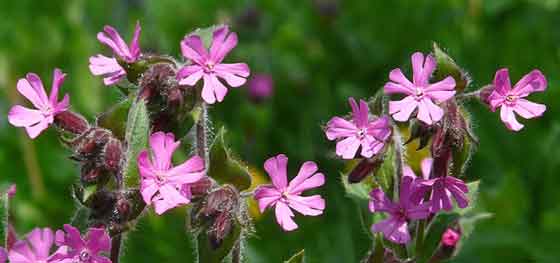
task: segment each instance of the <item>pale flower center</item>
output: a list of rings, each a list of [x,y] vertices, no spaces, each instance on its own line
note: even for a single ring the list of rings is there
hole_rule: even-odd
[[[89,262],[91,258],[91,256],[89,252],[90,251],[85,250],[81,252],[79,256],[79,262]]]
[[[166,179],[166,176],[164,172],[160,171],[156,171],[155,174],[155,179],[156,183],[160,185],[164,183],[165,183]]]
[[[415,90],[415,96],[417,100],[419,100],[423,98],[424,94],[424,92],[422,88],[420,87],[416,87]]]
[[[212,73],[214,70],[215,64],[214,62],[209,60],[209,61],[206,62],[204,68],[205,73]]]
[[[366,128],[362,128],[358,130],[356,135],[359,139],[363,139],[365,137],[367,130],[366,132]]]
[[[516,102],[518,98],[518,96],[514,95],[510,95],[512,94],[508,95],[507,95],[505,99],[507,105],[514,105]]]

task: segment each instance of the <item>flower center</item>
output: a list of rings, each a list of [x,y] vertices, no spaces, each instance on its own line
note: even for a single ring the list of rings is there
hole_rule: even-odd
[[[424,94],[424,92],[422,88],[420,87],[416,87],[415,90],[415,96],[417,100],[419,100],[423,98]]]
[[[206,73],[210,73],[214,72],[215,63],[212,61],[207,61],[205,64],[204,68],[204,72]]]
[[[505,99],[506,100],[506,104],[511,105],[515,104],[515,103],[518,98],[518,96],[514,95],[510,95],[512,94],[508,95],[507,95]]]
[[[80,262],[89,262],[91,258],[91,256],[89,252],[90,251],[85,250],[83,251],[79,254],[79,258]]]
[[[166,180],[166,176],[165,173],[158,171],[156,171],[155,174],[155,180],[158,185],[164,184]]]
[[[359,139],[363,139],[365,137],[366,133],[367,132],[365,128],[361,128],[363,129],[359,129],[357,132],[357,134],[356,134]]]

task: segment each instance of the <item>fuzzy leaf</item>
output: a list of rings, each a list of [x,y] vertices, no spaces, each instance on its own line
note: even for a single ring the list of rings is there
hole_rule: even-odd
[[[466,135],[464,136],[463,141],[462,147],[453,147],[452,158],[451,174],[456,177],[461,177],[465,172],[468,164],[475,150],[476,146],[473,136],[472,131],[470,128],[471,124],[470,117],[469,113],[461,106],[459,106],[459,110],[461,114],[464,118],[466,126],[465,131]]]
[[[433,46],[435,58],[437,62],[437,68],[434,76],[434,80],[438,81],[444,79],[449,76],[451,76],[455,79],[456,83],[455,90],[459,93],[463,92],[470,82],[468,75],[465,71],[456,64],[454,60],[437,45],[437,43],[434,43]]]
[[[305,256],[304,249],[301,250],[286,261],[283,262],[287,263],[301,263],[305,262]]]
[[[241,226],[235,218],[232,225],[231,232],[226,236],[218,247],[214,248],[211,240],[209,236],[206,231],[199,233],[197,238],[198,242],[198,252],[199,262],[216,263],[220,263],[223,259],[229,255],[233,247],[238,240],[240,236],[241,232]]]
[[[97,116],[96,120],[97,126],[102,127],[108,129],[112,131],[113,135],[120,139],[124,139],[128,113],[132,104],[131,99],[127,99],[122,101],[107,111]]]
[[[133,103],[128,114],[125,137],[126,146],[127,146],[125,154],[125,163],[123,171],[125,182],[127,186],[137,186],[139,182],[138,168],[136,163],[139,152],[147,147],[150,126],[149,115],[147,111],[145,100],[138,100]]]
[[[209,176],[217,181],[221,184],[230,184],[236,187],[238,191],[241,191],[249,188],[251,184],[251,179],[248,167],[240,160],[235,157],[227,146],[224,139],[226,131],[222,127],[216,136],[210,151],[210,163],[208,173]]]
[[[347,196],[358,201],[369,200],[369,194],[373,188],[379,187],[377,183],[373,181],[373,177],[371,176],[366,177],[362,182],[358,183],[350,184],[347,179],[348,175],[341,173],[341,180]]]

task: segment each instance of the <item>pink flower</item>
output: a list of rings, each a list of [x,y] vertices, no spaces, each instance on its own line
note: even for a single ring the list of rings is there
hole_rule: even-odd
[[[18,105],[13,106],[8,113],[8,120],[13,126],[20,127],[24,127],[30,138],[34,139],[54,121],[54,116],[69,109],[69,98],[67,93],[59,103],[58,98],[58,91],[64,80],[65,76],[59,69],[55,69],[53,75],[53,79],[50,96],[47,96],[41,80],[35,73],[28,73],[25,79],[19,79],[17,83],[17,91],[32,103],[35,109],[31,109]]]
[[[152,153],[151,159],[147,150],[142,151],[138,157],[138,165],[141,176],[141,193],[144,200],[148,205],[153,203],[157,214],[161,215],[168,210],[189,203],[191,198],[190,189],[187,185],[196,182],[204,176],[204,160],[196,155],[180,165],[173,167],[172,162],[172,156],[174,152],[180,145],[180,141],[174,141],[174,135],[171,133],[157,132],[150,136],[150,145]]]
[[[389,240],[396,243],[404,244],[410,242],[410,235],[408,229],[408,219],[423,219],[429,216],[430,212],[427,203],[417,202],[410,198],[415,191],[417,186],[416,177],[410,167],[405,167],[401,180],[398,204],[391,201],[384,193],[381,188],[375,188],[370,194],[371,198],[369,205],[370,212],[385,212],[389,214],[389,218],[372,225],[372,232],[382,232],[385,237]]]
[[[53,256],[53,260],[58,263],[72,263],[76,262],[85,263],[111,263],[110,259],[101,255],[102,252],[109,252],[111,248],[111,241],[109,236],[103,228],[90,228],[86,236],[83,239],[78,229],[70,225],[66,224],[64,226],[64,231],[60,230],[57,230],[55,240],[57,245],[62,246],[63,252],[57,253]]]
[[[117,56],[125,62],[130,64],[136,62],[141,55],[139,43],[139,37],[141,30],[139,22],[137,22],[133,38],[128,46],[125,42],[114,28],[110,26],[104,26],[104,32],[99,32],[97,36],[98,40],[112,49],[115,56]],[[90,62],[89,67],[93,75],[98,76],[104,76],[104,84],[107,86],[112,85],[116,83],[126,76],[126,71],[119,63],[115,57],[107,57],[100,54],[90,57],[89,62]]]
[[[248,89],[249,97],[254,101],[258,102],[271,97],[274,91],[274,84],[271,75],[265,74],[255,74],[249,81],[248,85]]]
[[[208,53],[199,35],[188,35],[181,43],[182,55],[192,61],[192,64],[185,66],[178,71],[177,76],[180,85],[194,86],[202,77],[204,81],[201,97],[208,103],[222,102],[228,90],[217,77],[225,80],[227,84],[233,87],[238,87],[244,84],[250,73],[248,65],[244,63],[239,63],[227,64],[222,62],[225,57],[237,44],[238,39],[236,33],[230,32],[228,26],[221,26],[213,32],[212,44]]]
[[[422,196],[424,196],[424,192],[431,190],[430,202],[431,212],[435,213],[443,209],[449,211],[453,208],[452,199],[453,197],[460,208],[464,208],[468,206],[469,201],[466,195],[469,191],[467,185],[461,180],[449,175],[444,175],[442,176],[428,180],[423,180],[420,184],[425,187],[419,188]],[[433,160],[430,157],[423,160],[423,168],[429,175]]]
[[[451,228],[449,228],[442,234],[441,243],[446,246],[452,247],[456,246],[457,242],[459,241],[461,236],[460,233],[459,233]]]
[[[540,117],[546,110],[546,105],[535,103],[529,101],[524,98],[534,92],[540,92],[545,90],[547,85],[547,81],[544,75],[538,70],[534,70],[524,76],[512,89],[508,71],[507,69],[501,69],[496,72],[493,84],[495,88],[488,99],[493,112],[500,107],[500,117],[508,129],[515,131],[521,130],[524,126],[517,121],[514,112],[526,119]]]
[[[389,118],[385,116],[375,119],[370,119],[368,106],[366,102],[361,99],[359,107],[353,98],[349,98],[349,102],[352,108],[352,120],[348,121],[340,117],[334,117],[327,123],[326,135],[329,140],[338,140],[336,147],[336,154],[345,159],[350,159],[354,158],[359,147],[361,146],[361,157],[369,158],[378,153],[383,148],[385,141],[391,136],[391,129],[389,123]]]
[[[389,101],[389,112],[396,121],[407,121],[415,110],[418,109],[417,118],[421,121],[429,125],[439,121],[444,114],[442,109],[435,104],[443,102],[453,97],[455,93],[455,80],[450,76],[439,82],[430,84],[429,80],[436,67],[436,62],[432,55],[427,55],[424,61],[424,55],[419,52],[412,54],[413,82],[409,81],[398,68],[391,71],[389,75],[390,82],[386,83],[384,90],[386,94],[392,94],[397,93],[406,95],[405,98],[399,101]]]
[[[261,213],[268,207],[275,207],[275,211],[277,223],[286,231],[291,231],[298,228],[297,224],[291,218],[295,216],[291,209],[293,209],[306,216],[314,216],[321,215],[325,207],[325,200],[319,195],[305,196],[301,196],[302,192],[306,190],[319,187],[323,185],[325,181],[323,173],[316,173],[318,169],[317,165],[311,161],[305,162],[301,167],[297,175],[291,182],[287,183],[287,165],[288,159],[284,154],[280,154],[275,157],[270,158],[265,162],[264,167],[272,180],[272,185],[259,186],[255,191],[254,197],[258,202]]]
[[[48,228],[41,229],[37,228],[28,234],[24,240],[17,241],[13,246],[9,252],[9,260],[13,263],[34,263],[45,262],[43,263],[58,262],[52,257],[50,252],[54,242],[54,234],[52,230]],[[0,262],[3,262],[0,256]]]

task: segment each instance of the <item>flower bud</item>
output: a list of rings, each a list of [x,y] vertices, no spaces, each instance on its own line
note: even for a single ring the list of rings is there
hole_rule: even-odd
[[[348,177],[349,184],[350,183],[358,183],[362,181],[367,175],[374,173],[380,167],[383,162],[383,158],[378,155],[377,155],[372,158],[366,158],[360,161],[353,169],[350,173]]]
[[[210,243],[213,249],[218,249],[221,245],[226,236],[231,232],[233,223],[234,223],[231,217],[231,214],[227,212],[219,213],[210,229],[207,233],[209,237]]]
[[[102,167],[98,167],[97,164],[93,163],[89,162],[91,163],[85,163],[81,168],[81,173],[80,180],[83,185],[90,185],[104,181],[105,181],[107,175],[106,170]]]
[[[114,138],[110,138],[108,142],[105,144],[103,152],[104,166],[106,170],[115,174],[120,170],[120,164],[122,157],[122,146],[120,141]]]
[[[191,194],[193,198],[197,198],[206,195],[211,188],[212,187],[212,183],[211,179],[205,176],[196,182],[188,185],[190,188]]]
[[[442,245],[449,247],[453,247],[456,246],[456,245],[460,239],[461,236],[460,233],[451,228],[449,228],[443,233],[441,241]]]
[[[455,230],[449,227],[442,235],[440,244],[437,249],[432,256],[429,261],[431,263],[441,262],[452,258],[456,254],[457,250],[457,245],[460,240],[461,236],[460,230]]]
[[[86,119],[82,116],[76,113],[69,111],[65,111],[55,115],[54,120],[55,125],[59,128],[67,132],[78,135],[86,132],[89,128],[89,124]]]
[[[229,212],[237,208],[239,204],[239,195],[233,187],[229,185],[225,185],[225,186],[208,194],[201,209],[200,213],[205,216],[214,216],[221,212]]]

